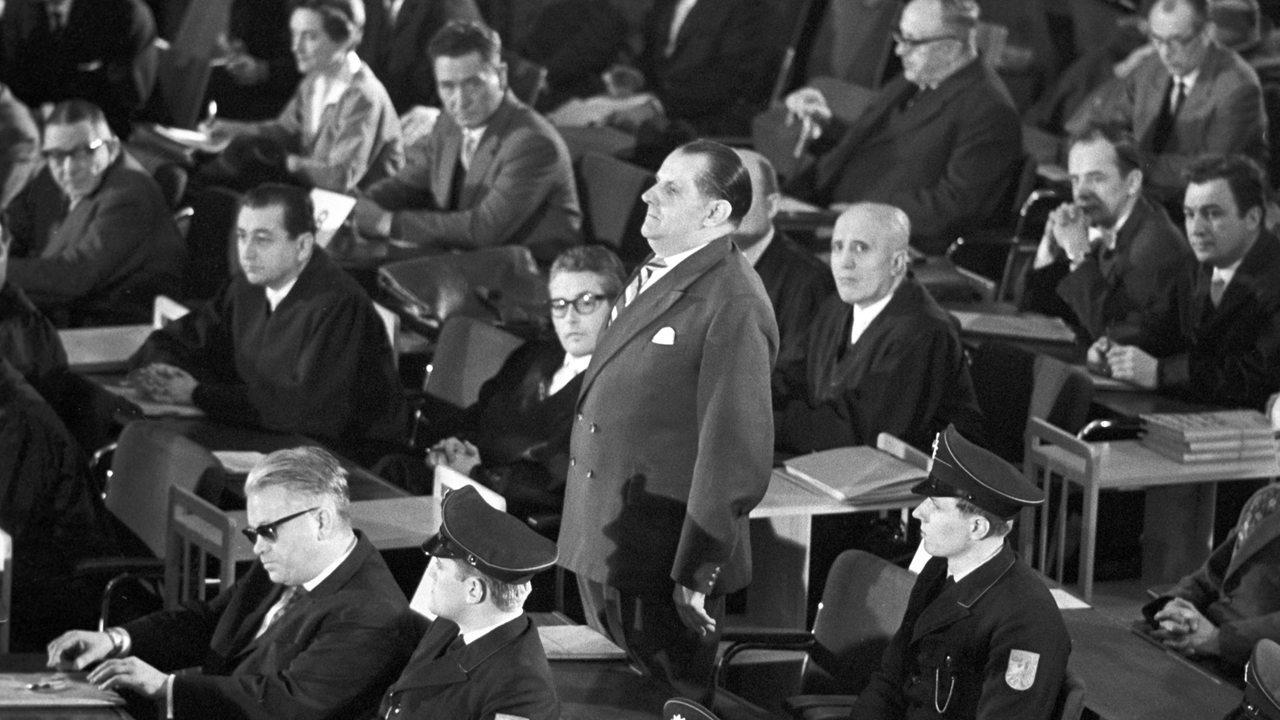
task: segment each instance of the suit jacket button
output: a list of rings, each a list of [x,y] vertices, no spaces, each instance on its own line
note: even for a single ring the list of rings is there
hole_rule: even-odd
[[[576,458],[572,456],[569,460],[569,464],[572,468],[572,466],[576,466]]]
[[[589,432],[593,433],[597,433],[599,430],[598,425],[594,423],[592,423],[589,427]]]
[[[594,471],[589,469],[586,473],[586,478],[590,479],[594,478]]]
[[[578,421],[582,421],[584,419],[584,415],[582,413],[578,413],[576,417]]]

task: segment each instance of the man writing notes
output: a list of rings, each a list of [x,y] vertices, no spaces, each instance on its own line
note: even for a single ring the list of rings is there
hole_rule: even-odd
[[[922,546],[931,556],[913,587],[902,624],[886,649],[881,666],[855,703],[849,717],[853,720],[1016,718],[1023,720],[1049,720],[1067,667],[1071,642],[1056,603],[1039,575],[1023,563],[1004,542],[1020,509],[1044,502],[1044,494],[1028,482],[1018,470],[949,427],[936,438],[930,476],[912,489],[926,498],[912,513],[921,522]]]
[[[1143,197],[1142,157],[1131,137],[1119,129],[1103,126],[1092,128],[1072,140],[1067,160],[1074,198],[1051,213],[1034,260],[1023,302],[1028,309],[1065,316],[1082,328],[1091,341],[1101,337],[1128,338],[1141,324],[1143,317],[1167,305],[1173,277],[1191,255],[1189,246],[1161,206]]]
[[[728,237],[749,207],[751,190],[748,173],[733,150],[710,141],[694,141],[669,154],[658,171],[656,184],[641,196],[649,208],[641,230],[654,252],[623,290],[584,374],[570,444],[570,463],[559,549],[565,566],[577,574],[588,622],[628,649],[634,660],[686,693],[702,698],[708,691],[725,594],[749,584],[748,514],[763,496],[769,482],[773,433],[768,377],[778,344],[775,319],[760,279]]]
[[[408,166],[395,176],[374,184],[353,210],[359,231],[369,235],[398,237],[430,250],[471,249],[508,244],[525,244],[541,264],[549,264],[560,251],[579,242],[582,216],[567,147],[551,124],[512,95],[508,87],[506,66],[501,59],[501,41],[494,31],[476,22],[452,21],[433,37],[428,47],[444,112],[430,134],[408,149]]]
[[[410,655],[419,635],[403,594],[375,547],[350,522],[346,474],[333,456],[318,448],[304,447],[272,452],[253,468],[246,483],[247,535],[259,560],[245,577],[210,601],[152,614],[104,632],[70,631],[48,645],[50,667],[80,670],[99,662],[88,676],[90,682],[156,701],[161,718],[201,719],[256,718],[347,718],[367,716]],[[199,666],[203,672],[173,674],[176,670]]]
[[[207,305],[153,333],[130,360],[131,381],[153,400],[197,406],[214,420],[283,432],[296,432],[334,443],[361,459],[382,454],[370,443],[399,441],[404,435],[404,401],[385,328],[364,291],[316,245],[314,211],[305,189],[268,183],[247,193],[237,219],[237,251],[242,271]]]
[[[773,378],[778,450],[791,454],[855,445],[874,445],[879,432],[889,432],[922,449],[950,422],[974,436],[981,432],[981,418],[960,339],[950,319],[923,286],[908,273],[910,224],[903,211],[886,205],[863,203],[846,210],[836,221],[831,242],[831,271],[838,291],[821,306],[806,337],[784,347]]]
[[[1139,386],[1209,404],[1263,409],[1268,397],[1280,389],[1280,240],[1265,229],[1265,189],[1262,172],[1254,162],[1239,156],[1207,156],[1190,165],[1184,203],[1185,223],[1193,258],[1185,260],[1168,291],[1172,297],[1167,309],[1147,321],[1131,344],[1118,344],[1103,336],[1089,350],[1089,363],[1094,369]]]
[[[379,716],[385,720],[420,719],[482,720],[488,718],[522,718],[526,720],[560,720],[560,709],[551,672],[535,625],[522,608],[531,590],[530,577],[553,566],[556,560],[556,546],[512,515],[490,507],[475,488],[464,487],[445,495],[441,502],[441,531],[422,545],[431,559],[426,572],[430,586],[427,611],[437,616],[401,675],[384,696]]]

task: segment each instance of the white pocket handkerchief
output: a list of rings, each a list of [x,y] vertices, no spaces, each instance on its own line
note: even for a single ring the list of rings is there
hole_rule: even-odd
[[[652,337],[651,342],[656,344],[669,346],[674,345],[676,338],[674,328],[667,326],[662,328]]]

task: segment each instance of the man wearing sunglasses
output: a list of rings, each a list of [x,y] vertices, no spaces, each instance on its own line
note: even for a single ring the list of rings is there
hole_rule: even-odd
[[[1148,15],[1148,37],[1153,50],[1122,80],[1120,93],[1099,95],[1068,123],[1068,131],[1077,132],[1091,124],[1117,123],[1130,130],[1150,159],[1145,169],[1146,187],[1165,205],[1179,205],[1185,185],[1183,173],[1195,158],[1203,154],[1244,154],[1263,164],[1267,154],[1264,134],[1266,119],[1259,79],[1247,62],[1212,38],[1209,22],[1208,0],[1160,0],[1152,5]]]
[[[789,113],[801,122],[803,138],[817,158],[803,158],[786,191],[821,205],[879,202],[903,209],[913,229],[912,245],[927,253],[940,254],[961,234],[1000,223],[1008,214],[1023,155],[1019,117],[1006,88],[986,62],[980,61],[975,43],[979,9],[973,0],[912,0],[904,9],[894,40],[904,72],[885,86],[874,102],[848,126],[835,117],[822,92],[810,87],[798,89],[785,99]]]
[[[46,124],[41,148],[46,168],[17,196],[7,210],[6,221],[15,241],[9,268],[9,281],[24,290],[34,303],[59,325],[147,323],[150,319],[154,295],[179,293],[185,249],[162,192],[150,174],[123,150],[99,108],[81,99],[56,104]]]
[[[409,657],[419,637],[403,594],[375,547],[350,525],[346,474],[332,454],[313,446],[276,451],[257,463],[246,484],[248,535],[259,560],[245,577],[210,601],[152,614],[104,632],[70,631],[48,644],[49,667],[82,670],[96,664],[87,677],[93,683],[155,701],[160,718],[253,718],[276,717],[343,718],[367,716]],[[202,673],[170,674],[191,666],[201,666]]]

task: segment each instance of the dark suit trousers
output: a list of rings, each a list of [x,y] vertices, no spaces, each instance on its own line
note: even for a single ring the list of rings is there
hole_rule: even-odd
[[[620,591],[615,587],[578,577],[578,584],[586,620],[589,626],[609,637],[628,652],[631,661],[650,674],[672,686],[680,695],[709,704],[712,698],[712,678],[720,631],[701,636],[683,624],[676,608],[671,592],[640,596]],[[723,627],[725,608],[724,595],[707,597],[706,611],[715,620],[717,629]]]

